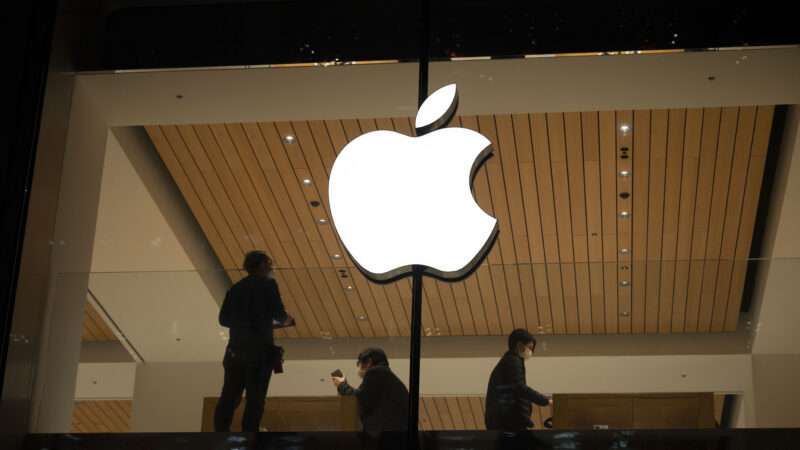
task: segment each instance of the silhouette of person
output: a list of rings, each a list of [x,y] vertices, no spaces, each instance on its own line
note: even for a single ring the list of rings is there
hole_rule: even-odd
[[[542,406],[547,406],[552,402],[548,397],[528,387],[526,382],[525,361],[532,357],[536,344],[536,339],[525,329],[515,329],[508,338],[508,350],[502,357],[491,374],[487,390],[485,420],[487,430],[518,431],[523,431],[534,426],[531,417],[533,403]]]
[[[272,270],[272,259],[264,251],[251,251],[245,257],[243,267],[249,275],[229,288],[219,314],[219,323],[230,330],[229,340],[223,360],[225,374],[221,395],[214,414],[214,426],[216,431],[229,432],[234,412],[241,402],[242,395],[246,390],[246,403],[242,423],[242,431],[255,432],[259,430],[269,384],[273,370],[281,363],[282,349],[274,345],[273,329],[277,327],[294,326],[294,320],[286,312]]]

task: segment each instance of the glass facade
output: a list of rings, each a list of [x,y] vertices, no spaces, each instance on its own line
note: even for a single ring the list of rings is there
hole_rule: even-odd
[[[794,237],[797,130],[797,39],[780,26],[761,32],[762,14],[731,7],[700,32],[683,10],[591,7],[576,20],[563,8],[504,4],[437,2],[313,6],[292,2],[199,3],[192,6],[143,5],[113,9],[96,29],[104,42],[82,52],[71,80],[60,151],[38,152],[26,233],[13,320],[39,321],[40,332],[11,333],[4,392],[28,392],[27,431],[45,433],[128,433],[259,431],[295,433],[311,449],[311,439],[373,439],[401,447],[409,422],[425,434],[429,448],[488,448],[521,437],[488,432],[537,430],[551,446],[569,429],[573,442],[624,441],[637,445],[663,438],[651,429],[717,429],[702,440],[747,440],[730,428],[797,427],[790,402],[798,394],[789,381],[800,369],[794,337],[797,241]],[[386,140],[358,144],[387,157],[350,164],[344,177],[365,179],[354,220],[372,223],[370,255],[392,260],[401,222],[413,233],[442,228],[440,209],[462,218],[444,172],[390,161],[417,153],[424,138],[449,151],[436,162],[464,166],[460,179],[480,209],[498,222],[488,250],[454,281],[426,275],[421,278],[419,335],[415,336],[413,277],[376,281],[341,237],[347,222],[331,208],[329,179],[346,146],[376,131]],[[438,132],[416,124],[418,106],[427,95],[454,82],[458,108]],[[460,164],[453,127],[489,143],[487,160]],[[35,362],[22,372],[11,361],[25,345]],[[427,242],[416,254],[442,252],[444,238],[416,237]],[[396,197],[428,185],[416,201]],[[452,234],[461,234],[473,224],[452,223]],[[320,432],[364,432],[330,438]],[[269,256],[252,264],[253,250]],[[674,439],[702,439],[685,431]],[[58,173],[46,183],[37,173]],[[386,175],[355,173],[363,167]],[[25,319],[35,301],[42,307]]]

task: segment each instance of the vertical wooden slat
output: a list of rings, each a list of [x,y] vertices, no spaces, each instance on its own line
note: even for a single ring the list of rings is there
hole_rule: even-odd
[[[686,111],[681,109],[674,109],[669,111],[666,163],[666,182],[664,198],[663,231],[661,261],[660,288],[658,307],[658,332],[663,333],[669,333],[672,328],[676,263],[676,252],[678,240],[679,211],[681,195],[682,172],[684,157],[684,133],[686,126]]]
[[[352,281],[350,273],[346,273],[347,278],[342,278],[337,269],[329,268],[331,269],[322,269],[322,272],[333,293],[334,298],[336,302],[345,303],[349,304],[350,309],[356,320],[356,324],[359,330],[360,336],[367,337],[371,337],[375,335],[374,331],[369,320],[363,320],[358,318],[363,317],[368,318],[368,313],[355,289],[351,290],[347,290],[347,286],[352,286]]]
[[[601,213],[602,225],[601,237],[603,256],[602,261],[606,332],[611,333],[619,332],[618,287],[618,266],[617,262],[619,251],[617,236],[617,202],[622,202],[621,207],[630,208],[630,197],[623,200],[617,191],[619,174],[617,167],[618,161],[616,143],[616,121],[614,112],[604,111],[599,114],[598,133],[599,137],[601,201],[602,205]]]
[[[630,194],[629,201],[620,199],[614,212],[617,228],[617,250],[618,254],[617,277],[617,292],[619,317],[618,324],[619,333],[627,334],[633,332],[633,307],[632,290],[630,286],[623,287],[619,284],[624,281],[633,282],[633,258],[634,254],[633,227],[631,217],[624,219],[619,218],[619,211],[628,211],[634,214],[637,208],[635,203],[640,193],[635,192],[633,185],[635,178],[634,162],[637,154],[633,146],[633,140],[634,132],[629,130],[635,129],[633,113],[629,111],[618,111],[615,116],[616,120],[615,129],[617,146],[615,150],[617,161],[617,192],[621,193],[626,192]],[[623,147],[628,149],[628,158],[624,160],[621,156]],[[627,171],[629,175],[624,176],[619,175],[623,171]],[[627,132],[623,130],[623,126],[630,127]],[[622,254],[622,249],[626,249],[627,253]]]
[[[176,156],[169,141],[159,126],[147,126],[145,129],[186,201],[204,232],[210,244],[219,258],[224,268],[229,269],[239,268],[239,261],[234,257],[238,255],[235,251],[235,243],[230,243],[227,234],[224,230],[217,227],[217,217],[216,212],[207,210],[200,198],[199,194],[190,180],[189,174],[184,170]]]
[[[253,212],[224,155],[234,154],[227,132],[220,136],[215,136],[207,125],[201,125],[193,126],[185,125],[178,126],[178,130],[197,161],[205,161],[204,169],[218,176],[221,184],[216,187],[223,190],[240,220],[251,241],[254,248],[263,249],[272,256],[276,264],[286,264],[290,262],[270,222],[260,223],[255,219]]]
[[[560,254],[558,239],[558,229],[556,221],[555,202],[548,134],[547,119],[545,114],[532,114],[530,119],[537,187],[539,195],[540,214],[546,265],[533,273],[540,275],[544,272],[548,289],[551,318],[551,330],[556,333],[565,333],[567,329],[566,324],[566,317],[561,279]]]
[[[684,328],[684,332],[698,332],[698,326],[702,283],[706,253],[706,248],[711,201],[721,114],[721,110],[717,108],[703,110],[703,125],[700,150],[700,160],[698,172],[698,178],[697,195],[694,212],[695,216],[692,240],[687,298],[686,317]]]
[[[317,321],[314,309],[309,305],[304,296],[298,296],[294,284],[290,284],[290,277],[294,278],[293,274],[289,274],[297,269],[288,268],[284,269],[275,269],[275,276],[281,296],[288,313],[294,317],[296,321],[296,326],[294,328],[301,337],[308,337],[315,336],[316,331],[322,329]],[[292,329],[291,328],[286,330],[289,333]]]
[[[649,203],[650,154],[651,124],[651,111],[637,110],[634,114],[632,129],[634,143],[632,148],[633,170],[633,188],[631,192],[633,200],[633,206],[628,219],[622,219],[622,222],[632,222],[632,249],[633,261],[631,265],[632,278],[630,287],[623,289],[632,291],[632,305],[630,313],[633,333],[643,333],[645,329],[645,305],[647,277],[646,265],[647,255],[647,235]]]
[[[483,399],[480,397],[470,397],[469,400],[473,416],[478,426],[478,430],[485,430],[485,419],[483,403]]]
[[[511,222],[512,236],[516,255],[515,264],[527,264],[531,262],[530,246],[520,170],[514,122],[511,115],[502,114],[495,117],[500,157],[507,195],[508,204]],[[511,294],[511,303],[523,312],[522,322],[527,329],[532,329],[538,326],[538,308],[534,297],[523,296],[523,292],[533,293],[532,286],[522,286],[518,269],[508,267],[507,272],[508,289]],[[524,128],[520,130],[523,134],[528,131],[526,122]]]
[[[756,112],[755,125],[746,185],[744,194],[741,217],[735,253],[735,262],[733,270],[731,288],[726,309],[725,331],[736,331],[748,264],[756,264],[747,261],[751,247],[763,175],[769,144],[774,112],[774,106],[759,106]]]
[[[509,306],[504,298],[498,298],[493,287],[492,279],[488,274],[488,269],[483,272],[479,271],[480,287],[483,299],[489,313],[488,322],[492,334],[503,334],[510,333],[513,329],[513,325]],[[474,181],[474,189],[477,202],[488,214],[496,217],[488,179],[488,161],[476,175]],[[501,251],[501,245],[495,244],[487,256],[483,264],[488,265],[502,264]],[[473,116],[465,116],[460,118],[462,126],[475,131],[479,131],[478,119]],[[497,323],[497,328],[492,329],[493,323]]]
[[[587,232],[590,285],[592,329],[594,333],[606,333],[606,320],[605,291],[603,269],[603,237],[602,194],[600,160],[600,145],[599,120],[598,113],[581,113],[582,138],[585,181]]]
[[[532,296],[528,298],[530,288],[523,284],[523,293],[526,303],[526,311],[529,323],[534,320],[533,314],[535,310],[535,320],[537,329],[542,330],[544,324],[552,325],[552,315],[549,290],[544,269],[545,255],[538,186],[533,150],[533,141],[529,116],[525,114],[516,114],[512,116],[515,139],[515,145],[519,167],[521,188],[527,231],[530,259],[532,266],[530,267],[533,292]],[[527,281],[527,274],[520,274]],[[533,269],[537,265],[541,270]]]
[[[500,327],[495,323],[491,328],[488,321],[490,315],[486,308],[487,306],[482,297],[478,282],[478,275],[474,273],[463,282],[473,313],[473,318],[475,322],[476,334],[481,335],[490,335],[492,330]],[[496,318],[496,311],[494,317]]]
[[[725,211],[720,254],[720,263],[716,281],[716,285],[711,318],[710,331],[715,332],[720,332],[724,330],[727,304],[730,296],[734,256],[739,226],[742,216],[742,206],[747,178],[748,168],[751,156],[752,141],[755,124],[756,107],[742,107],[739,111],[738,122],[734,142],[733,157]]]
[[[563,114],[553,114],[547,113],[547,133],[549,141],[551,172],[552,170],[554,198],[557,206],[555,213],[558,232],[558,242],[560,267],[566,327],[566,332],[572,334],[580,333],[580,328],[575,277],[575,263],[572,229],[572,219],[568,176],[567,161]]]
[[[476,424],[475,416],[473,415],[471,405],[468,397],[458,397],[458,406],[461,412],[462,417],[464,422],[464,430],[476,430],[480,428],[477,422]]]
[[[574,253],[579,329],[579,333],[588,334],[592,333],[592,311],[590,281],[588,265],[588,241],[584,163],[581,115],[577,113],[564,113],[564,130],[566,150],[572,235]]]
[[[293,144],[284,144],[282,136],[295,135],[294,131],[289,123],[281,122],[277,123],[261,122],[259,128],[264,139],[282,185],[285,196],[278,199],[279,203],[284,202],[286,209],[284,216],[290,216],[287,220],[291,223],[298,235],[303,234],[301,253],[306,245],[308,267],[329,267],[333,266],[331,255],[323,243],[309,204],[304,195],[302,185],[302,175],[298,175],[297,170],[309,171],[299,144],[296,139]]]
[[[423,398],[426,410],[431,421],[432,430],[444,430],[445,428],[442,418],[441,414],[436,404],[434,399],[430,397]]]
[[[245,123],[242,127],[247,140],[236,127],[227,127],[245,166],[257,182],[257,188],[265,190],[261,199],[270,218],[284,221],[303,262],[303,267],[313,267],[321,264],[300,221],[300,216],[305,205],[298,204],[303,201],[298,199],[297,192],[293,191],[294,195],[290,195],[289,188],[284,182],[284,177],[291,177],[284,172],[291,169],[282,164],[280,168],[274,158],[282,154],[277,150],[273,153],[270,145],[270,140],[275,140],[275,136],[268,140],[264,130],[270,131],[271,135],[275,134],[274,125],[270,124]],[[321,266],[329,267],[329,263]],[[272,147],[279,144],[272,143]]]
[[[196,131],[203,142],[215,141],[217,146],[208,146],[212,151],[219,150],[222,157],[230,169],[231,175],[239,187],[246,203],[258,227],[262,229],[262,234],[274,247],[282,249],[282,253],[277,253],[272,255],[276,267],[300,267],[303,263],[288,227],[280,214],[268,214],[265,208],[274,202],[266,203],[261,199],[266,196],[271,196],[271,192],[259,192],[257,181],[245,166],[241,153],[246,151],[252,155],[252,151],[248,148],[247,139],[241,125],[233,124],[224,126],[214,125],[210,127],[202,126],[195,126]],[[221,156],[215,156],[218,160]],[[223,163],[220,161],[214,165]]]
[[[648,334],[658,332],[659,300],[661,288],[661,268],[663,235],[664,203],[668,125],[668,110],[656,110],[651,113],[651,132],[648,201],[646,271],[645,330]]]
[[[474,336],[478,334],[475,324],[473,306],[468,297],[463,281],[455,283],[447,283],[449,288],[452,292],[462,324],[463,332],[464,335]]]
[[[738,107],[724,108],[722,112],[717,151],[710,214],[710,219],[707,238],[704,270],[697,331],[702,332],[710,331],[720,259],[724,222],[727,206],[728,194],[738,119]]]
[[[449,334],[459,336],[464,334],[462,312],[458,309],[451,289],[448,283],[431,279],[429,289],[433,297],[438,298],[443,306],[446,319],[448,324]]]
[[[685,327],[692,242],[695,214],[695,203],[697,195],[699,163],[703,122],[703,109],[688,109],[686,116],[683,166],[681,179],[680,202],[678,217],[678,235],[676,253],[676,270],[673,299],[673,307],[671,331],[675,333],[684,331]]]
[[[505,151],[500,145],[496,124],[493,116],[478,116],[478,124],[480,132],[491,141],[498,154],[485,163],[495,216],[498,222],[498,233],[497,244],[500,248],[501,261],[503,265],[516,264],[517,260],[509,203],[507,195],[508,188],[503,163],[506,158],[498,153],[510,153],[515,151],[512,147]],[[510,309],[511,323],[514,328],[525,328],[525,314],[522,303],[518,297],[512,298],[509,294],[518,290],[518,284],[514,291],[509,285],[515,280],[509,280],[504,277],[492,277],[496,288],[507,294],[497,297],[502,312],[505,303]],[[506,148],[513,145],[513,140],[510,142],[506,141]],[[518,170],[514,168],[514,173]]]
[[[458,398],[456,397],[447,397],[446,400],[450,414],[452,418],[455,431],[456,430],[465,430],[466,428],[465,421],[460,408]]]

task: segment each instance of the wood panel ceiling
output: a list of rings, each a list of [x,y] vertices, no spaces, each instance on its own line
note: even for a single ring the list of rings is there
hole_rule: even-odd
[[[485,398],[477,396],[425,396],[420,399],[420,412],[419,426],[422,431],[437,430],[485,430]],[[540,429],[544,428],[543,424],[546,419],[552,417],[552,406],[541,407],[533,404],[532,419],[535,428]]]
[[[99,400],[95,401],[76,401],[73,408],[71,432],[76,433],[124,433],[130,431],[130,423],[132,404],[132,400]]]
[[[87,301],[85,305],[84,314],[82,334],[81,342],[98,342],[117,341],[118,339],[93,305]]]
[[[520,326],[541,334],[664,333],[722,332],[736,329],[774,111],[772,106],[751,107],[469,116],[457,117],[452,125],[478,130],[493,142],[495,153],[475,177],[474,192],[479,205],[498,219],[500,231],[496,245],[474,275],[459,283],[424,282],[423,330],[426,335],[503,335]],[[274,256],[278,281],[288,309],[298,320],[298,327],[279,333],[287,337],[408,336],[411,286],[408,280],[386,285],[372,284],[356,270],[328,221],[327,180],[337,152],[358,135],[378,128],[413,134],[410,118],[346,120],[147,126],[146,130],[226,271],[235,281],[243,275],[239,269],[245,251],[262,248]]]

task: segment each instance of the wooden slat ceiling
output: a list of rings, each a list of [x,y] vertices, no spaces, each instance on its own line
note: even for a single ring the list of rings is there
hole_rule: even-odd
[[[101,400],[99,401],[76,401],[73,408],[71,432],[76,433],[124,433],[130,431],[130,424],[132,400]]]
[[[84,313],[82,336],[81,340],[84,342],[99,342],[114,341],[118,340],[113,332],[106,323],[99,313],[91,303],[87,302],[85,306]]]
[[[485,398],[477,396],[427,396],[420,399],[419,417],[419,426],[422,431],[437,430],[485,430]],[[542,430],[544,421],[552,416],[552,406],[542,407],[534,405],[531,419],[534,423],[535,428]]]
[[[542,334],[663,333],[723,332],[736,329],[772,122],[773,106],[471,116],[457,117],[452,125],[478,130],[494,142],[495,154],[478,173],[473,187],[478,204],[499,220],[499,240],[477,272],[462,282],[450,284],[427,279],[424,285],[423,329],[426,335],[503,335],[520,326]],[[288,308],[298,320],[298,327],[279,334],[290,337],[403,336],[409,335],[410,283],[407,279],[388,285],[372,284],[356,270],[328,222],[327,182],[337,152],[358,135],[377,129],[392,129],[411,136],[413,128],[410,118],[149,126],[145,128],[228,274],[237,281],[243,253],[255,248],[268,250],[277,264],[277,277]],[[283,140],[288,134],[296,138],[290,144]]]

